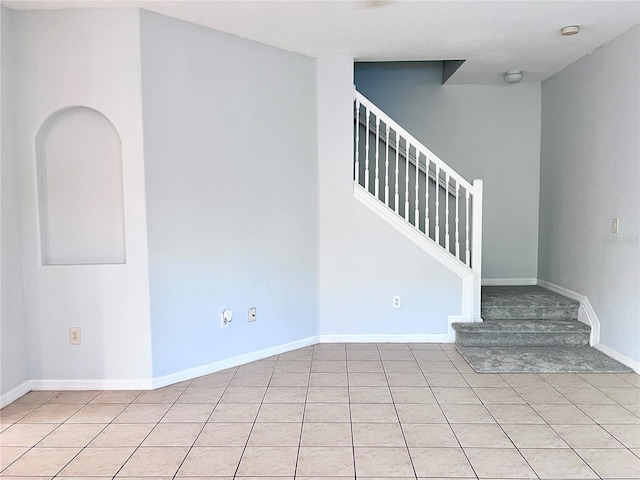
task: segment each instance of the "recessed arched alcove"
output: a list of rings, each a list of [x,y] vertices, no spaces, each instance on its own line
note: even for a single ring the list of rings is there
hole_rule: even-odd
[[[102,264],[121,264],[126,262],[121,139],[113,124],[102,113],[87,107],[69,107],[53,113],[42,125],[36,137],[39,212],[42,256],[42,264],[47,265]]]

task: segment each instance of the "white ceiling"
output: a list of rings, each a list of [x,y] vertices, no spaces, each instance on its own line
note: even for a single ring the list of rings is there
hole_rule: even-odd
[[[115,0],[3,0],[2,4],[13,9],[83,8],[100,7],[138,7],[291,51],[314,57],[342,54],[349,55],[360,61],[431,60],[464,59],[465,63],[447,83],[452,84],[481,84],[502,83],[502,72],[513,69],[522,69],[525,73],[524,81],[535,82],[543,80],[616,37],[640,22],[640,1],[400,1],[378,0],[346,1],[235,1],[149,0],[143,1]],[[581,34],[571,37],[562,37],[558,32],[564,25],[581,25]]]

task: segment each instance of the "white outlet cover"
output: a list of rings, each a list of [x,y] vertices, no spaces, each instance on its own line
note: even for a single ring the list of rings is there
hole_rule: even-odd
[[[251,322],[255,322],[257,318],[257,311],[256,307],[250,307],[248,313],[248,321]]]
[[[393,308],[401,308],[402,304],[402,300],[401,296],[393,296],[392,300],[392,304]]]

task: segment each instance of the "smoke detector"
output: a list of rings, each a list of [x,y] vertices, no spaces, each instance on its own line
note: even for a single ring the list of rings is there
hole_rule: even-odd
[[[510,84],[515,84],[519,82],[523,79],[523,71],[521,70],[511,70],[504,73],[504,81]]]
[[[576,25],[571,25],[573,26],[566,26],[561,29],[560,32],[562,36],[570,36],[578,34],[580,30],[580,26]]]

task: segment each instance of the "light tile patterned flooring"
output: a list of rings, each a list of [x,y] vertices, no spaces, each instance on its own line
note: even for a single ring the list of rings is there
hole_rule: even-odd
[[[475,374],[450,344],[319,344],[153,391],[31,392],[0,411],[0,476],[50,478],[192,478],[284,480],[369,479],[423,479],[640,478],[640,377],[635,374],[599,374],[499,375]]]

